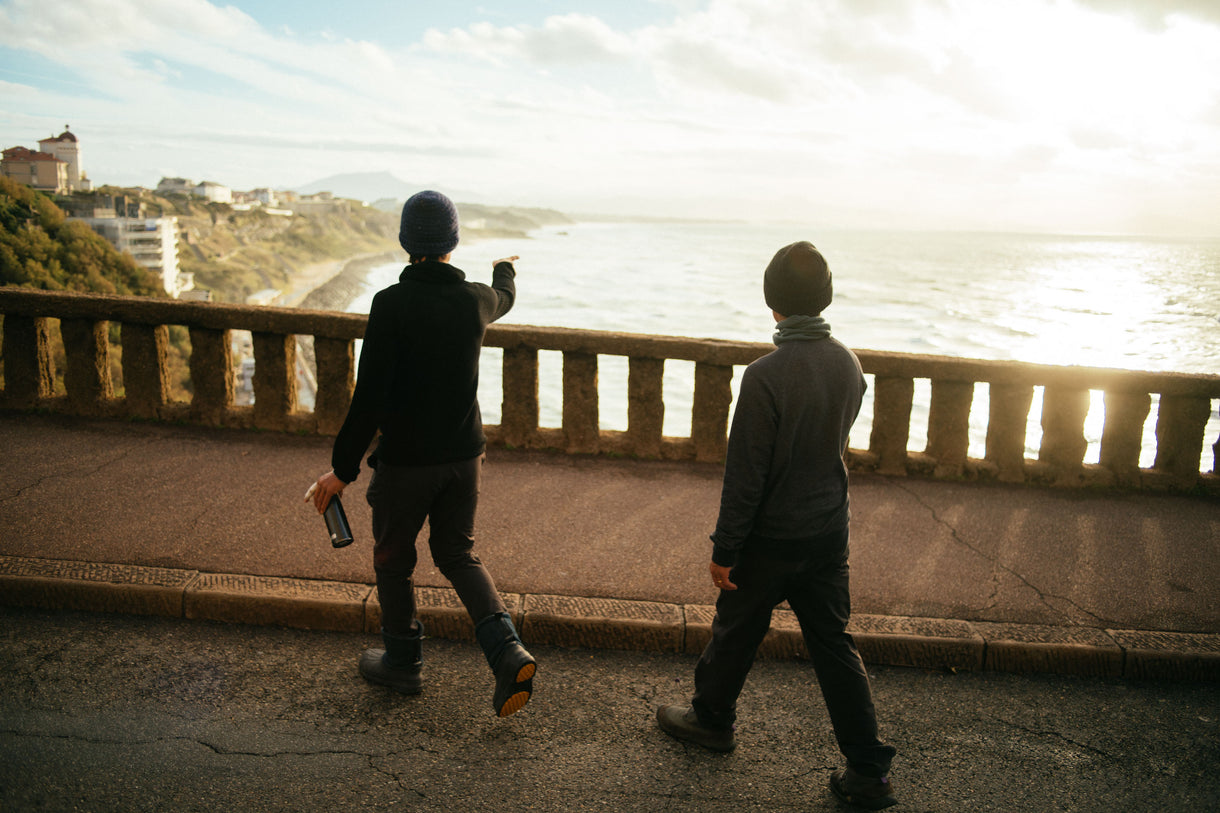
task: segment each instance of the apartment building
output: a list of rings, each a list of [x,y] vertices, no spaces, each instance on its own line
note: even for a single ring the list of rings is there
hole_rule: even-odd
[[[112,216],[79,218],[119,250],[131,254],[137,263],[159,275],[164,290],[176,298],[183,292],[193,288],[193,275],[181,273],[178,266],[177,233],[177,217],[139,218]]]

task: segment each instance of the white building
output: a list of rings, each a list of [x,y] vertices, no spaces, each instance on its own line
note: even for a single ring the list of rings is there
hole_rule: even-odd
[[[66,164],[66,178],[68,191],[91,191],[91,183],[87,178],[82,166],[80,144],[76,136],[69,131],[65,124],[65,131],[58,136],[53,136],[39,141],[40,151],[51,155]]]
[[[159,182],[156,188],[157,194],[164,195],[177,193],[182,194],[191,194],[196,185],[193,181],[184,178],[172,177],[162,177]]]
[[[180,273],[178,264],[177,241],[177,217],[143,218],[109,217],[81,218],[97,233],[103,236],[117,249],[131,254],[139,264],[160,276],[164,290],[176,298],[183,292],[193,288],[193,275]]]
[[[232,203],[232,192],[230,188],[221,184],[208,181],[203,181],[194,188],[193,192],[196,196],[204,198],[210,202],[225,203]]]
[[[274,207],[278,203],[276,194],[271,188],[259,188],[251,191],[250,196],[266,207]]]

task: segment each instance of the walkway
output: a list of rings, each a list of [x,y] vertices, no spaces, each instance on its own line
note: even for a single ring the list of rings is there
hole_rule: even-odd
[[[952,638],[963,634],[981,654],[990,641],[1091,647],[1129,671],[1132,652],[1152,649],[1177,657],[1166,676],[1220,675],[1220,501],[1161,494],[1075,491],[854,475],[853,480],[853,593],[858,632]],[[308,484],[328,466],[330,439],[0,412],[0,580],[10,603],[54,603],[55,590],[44,586],[37,600],[13,599],[39,573],[58,584],[100,578],[120,583],[131,578],[81,574],[80,566],[102,563],[190,572],[333,582],[364,589],[372,580],[368,515],[362,499],[368,471],[344,495],[358,542],[340,551],[330,548],[321,519],[301,501]],[[579,457],[496,449],[487,456],[476,546],[503,592],[536,599],[537,618],[577,614],[606,621],[615,607],[645,607],[642,616],[616,630],[613,646],[650,646],[630,638],[631,630],[664,628],[676,616],[681,649],[692,649],[690,631],[705,627],[716,595],[705,576],[719,493],[719,466]],[[444,579],[425,561],[418,583],[443,588]],[[586,645],[593,620],[570,640],[559,633],[552,643]],[[30,560],[56,560],[63,574],[33,567]],[[1046,671],[1073,671],[1050,663]]]

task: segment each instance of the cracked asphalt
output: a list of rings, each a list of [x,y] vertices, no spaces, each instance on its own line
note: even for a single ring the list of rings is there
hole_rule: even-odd
[[[840,762],[811,669],[799,661],[759,661],[739,703],[738,750],[727,756],[678,743],[655,729],[655,706],[689,698],[694,657],[535,647],[540,666],[534,700],[519,714],[501,721],[490,711],[490,672],[473,644],[427,640],[424,693],[408,698],[362,681],[355,660],[373,636],[214,624],[171,619],[0,608],[0,809],[7,811],[332,811],[336,810],[561,811],[839,811],[825,788],[826,774]],[[1043,811],[1214,810],[1220,808],[1220,788],[1211,776],[1220,760],[1220,686],[987,673],[953,674],[878,667],[872,675],[882,734],[900,750],[893,772],[902,811]]]

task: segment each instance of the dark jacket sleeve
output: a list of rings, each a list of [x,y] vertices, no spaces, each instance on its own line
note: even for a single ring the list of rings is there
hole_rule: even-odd
[[[497,264],[493,270],[493,279],[491,287],[496,296],[496,303],[488,322],[495,321],[507,313],[512,307],[515,301],[515,269],[512,263],[506,261]]]
[[[735,565],[742,546],[752,530],[756,516],[766,490],[776,436],[778,416],[773,397],[748,367],[741,383],[727,450],[720,508],[716,528],[711,537],[714,544],[712,560],[718,565],[729,567]]]
[[[361,459],[375,436],[393,379],[394,363],[394,339],[388,298],[379,293],[372,302],[362,347],[355,389],[345,420],[336,438],[332,454],[332,468],[339,479],[348,484],[358,477]]]

